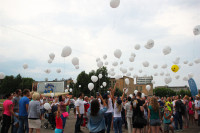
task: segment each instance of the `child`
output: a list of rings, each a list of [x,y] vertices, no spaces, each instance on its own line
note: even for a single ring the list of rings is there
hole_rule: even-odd
[[[56,116],[56,126],[55,133],[63,133],[64,132],[63,127],[63,123],[61,117],[60,109],[60,105],[58,105],[58,108]]]
[[[170,125],[171,123],[171,119],[170,121],[171,115],[171,114],[169,110],[168,111],[168,107],[165,107],[164,112],[164,117],[163,115],[164,123],[164,133],[169,133],[170,128],[172,131],[172,133],[174,132],[173,129],[174,128]]]
[[[17,133],[18,132],[19,122],[18,118],[15,116],[14,116],[13,129],[13,133]],[[16,115],[20,114],[19,113],[19,109],[16,109],[15,112]]]

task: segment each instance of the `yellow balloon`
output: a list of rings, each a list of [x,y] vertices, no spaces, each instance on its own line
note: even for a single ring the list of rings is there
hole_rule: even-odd
[[[173,65],[171,68],[171,69],[173,72],[177,72],[179,69],[178,65]]]

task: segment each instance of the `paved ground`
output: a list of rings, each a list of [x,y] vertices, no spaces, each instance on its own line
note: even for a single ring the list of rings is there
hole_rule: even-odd
[[[71,112],[69,117],[66,122],[66,126],[64,132],[67,133],[74,133],[75,125],[76,120],[73,114],[71,113],[73,112]],[[200,127],[199,127],[195,125],[190,125],[192,126],[188,129],[186,129],[180,133],[200,133]],[[42,128],[41,131],[41,133],[54,133],[54,131],[50,129],[46,129]],[[89,132],[86,128],[82,128],[82,131],[84,131],[84,133],[89,133]],[[128,133],[127,130],[126,131],[123,127],[123,133]],[[110,132],[113,133],[114,133],[114,131]]]

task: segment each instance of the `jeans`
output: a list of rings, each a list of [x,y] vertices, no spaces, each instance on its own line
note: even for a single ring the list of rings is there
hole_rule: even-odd
[[[120,117],[114,117],[113,122],[115,133],[122,133],[122,118]]]
[[[19,126],[18,133],[24,133],[24,132],[28,133],[29,132],[28,121],[28,116],[19,116]],[[24,130],[24,126],[25,124],[25,128]]]
[[[183,126],[182,118],[182,114],[179,112],[175,112],[175,118],[174,116],[175,126],[175,130],[178,130],[178,122],[180,126],[181,131],[182,129],[182,124]]]
[[[14,125],[13,124],[12,133],[18,133],[18,129],[20,129]]]
[[[6,116],[8,115],[3,114],[3,122],[2,126],[1,133],[8,133],[10,127],[11,121],[11,116]]]
[[[128,129],[128,133],[132,133],[132,117],[127,117],[127,123]]]
[[[200,114],[198,114],[198,126],[200,126]]]
[[[78,114],[77,117],[77,118],[75,126],[75,133],[77,133],[81,131],[80,128],[81,124],[83,120],[83,115],[82,113],[80,119]]]
[[[68,117],[63,117],[63,115],[61,115],[61,117],[63,124],[63,130],[64,130],[66,122],[66,118]]]
[[[110,133],[110,129],[112,120],[112,113],[106,113],[104,114],[106,127],[107,129],[107,133]]]

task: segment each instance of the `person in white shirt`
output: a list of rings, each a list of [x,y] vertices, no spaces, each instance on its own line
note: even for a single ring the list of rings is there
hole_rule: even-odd
[[[131,126],[132,122],[132,118],[133,112],[131,106],[131,97],[128,97],[128,101],[125,105],[125,111],[127,123],[128,129],[128,133],[132,133],[132,124]]]
[[[84,97],[84,93],[80,93],[79,96],[78,100],[75,102],[76,109],[77,121],[76,119],[75,129],[75,133],[83,132],[80,130],[80,128],[81,124],[83,120],[83,114],[85,113],[84,110],[84,103],[83,99]]]

